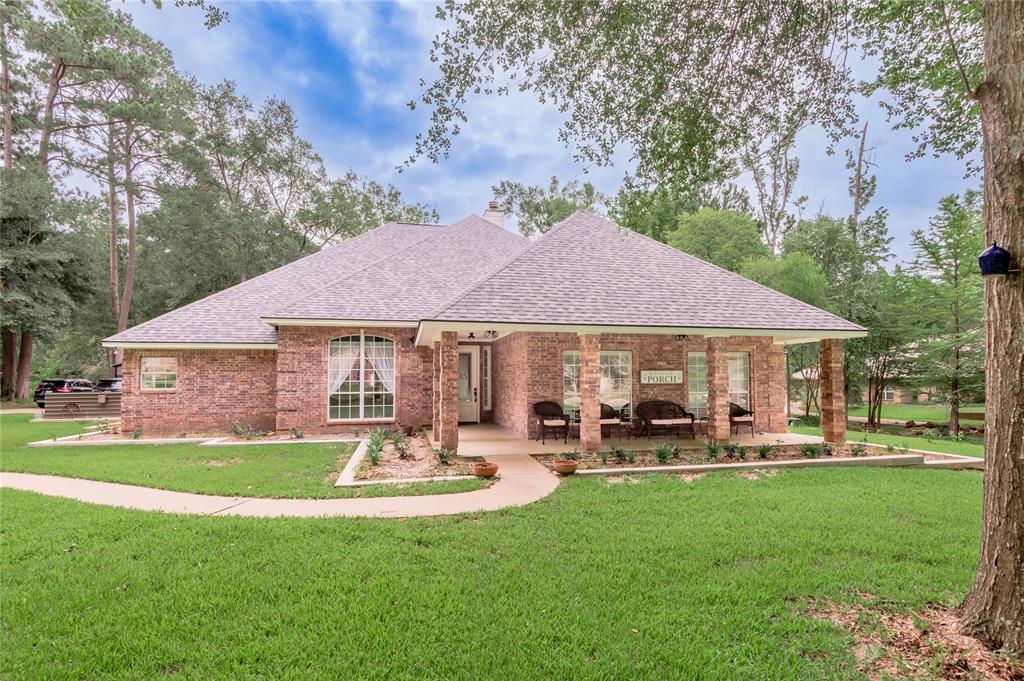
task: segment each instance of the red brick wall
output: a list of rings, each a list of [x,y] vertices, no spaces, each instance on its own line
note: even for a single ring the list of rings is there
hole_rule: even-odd
[[[233,423],[241,422],[266,431],[275,428],[275,350],[127,350],[124,354],[123,364],[122,429],[128,431],[141,427],[145,434],[219,433],[228,431]],[[177,359],[177,387],[172,391],[142,391],[140,383],[140,361],[141,357],[173,357]]]
[[[419,426],[432,424],[433,351],[429,348],[414,347],[412,343],[413,329],[403,328],[301,327],[283,326],[278,329],[277,354],[277,430],[297,427],[308,433],[348,432],[354,428],[365,429],[372,426],[393,424]],[[327,372],[328,344],[331,338],[361,333],[389,338],[396,343],[395,360],[396,381],[395,394],[395,419],[391,421],[333,422],[328,420],[328,395]]]
[[[524,333],[514,333],[496,340],[492,345],[492,395],[493,421],[521,437],[527,437],[532,419],[531,406],[527,399],[528,395],[527,384],[530,373],[526,368],[529,351],[528,335]]]

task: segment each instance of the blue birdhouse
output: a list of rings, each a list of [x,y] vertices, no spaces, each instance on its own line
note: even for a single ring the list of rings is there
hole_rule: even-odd
[[[1000,247],[994,240],[992,245],[981,254],[978,259],[982,276],[1004,276],[1009,273],[1011,264],[1011,254],[1007,250]]]

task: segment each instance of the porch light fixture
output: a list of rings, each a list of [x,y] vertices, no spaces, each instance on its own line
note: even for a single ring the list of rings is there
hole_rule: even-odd
[[[1011,269],[1012,257],[1008,250],[1001,248],[994,240],[991,246],[982,253],[978,259],[982,276],[1005,276],[1012,272],[1019,272],[1019,269]]]
[[[497,338],[498,334],[499,333],[495,330],[489,330],[484,332],[484,337],[490,339],[492,339]]]
[[[474,340],[475,338],[475,333],[473,332],[469,332],[468,335],[468,339],[470,340]]]
[[[686,334],[678,334],[674,336],[675,340],[680,341],[684,340],[688,337],[687,336]]]

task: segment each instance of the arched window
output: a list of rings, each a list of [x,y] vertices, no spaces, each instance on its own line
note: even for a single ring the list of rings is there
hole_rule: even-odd
[[[374,419],[389,420],[394,418],[395,370],[395,353],[394,342],[386,338],[361,334],[332,339],[329,343],[328,374],[328,396],[329,420],[351,420]]]

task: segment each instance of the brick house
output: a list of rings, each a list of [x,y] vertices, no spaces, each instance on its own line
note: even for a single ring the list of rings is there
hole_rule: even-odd
[[[634,404],[653,399],[670,399],[706,419],[706,436],[716,441],[730,438],[729,402],[752,409],[758,432],[785,432],[784,344],[821,340],[823,423],[827,441],[844,438],[845,416],[842,380],[842,339],[865,335],[863,328],[583,211],[577,212],[532,242],[504,228],[503,215],[493,202],[482,218],[472,215],[448,226],[390,223],[108,338],[103,345],[123,350],[122,427],[156,433],[226,431],[234,422],[279,432],[295,428],[309,434],[341,432],[378,425],[427,426],[442,446],[457,449],[460,424],[490,422],[523,439],[537,434],[531,405],[548,399],[579,415],[581,446],[588,451],[600,446],[599,405],[606,402],[628,416]]]

